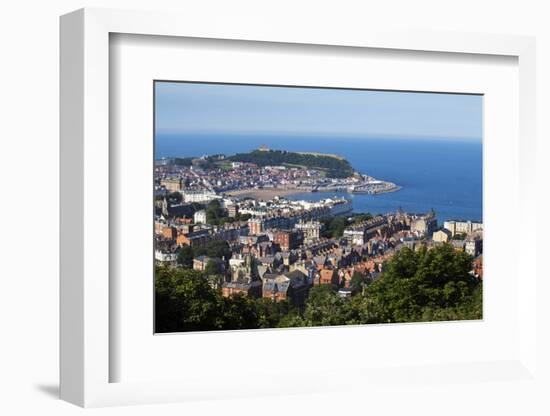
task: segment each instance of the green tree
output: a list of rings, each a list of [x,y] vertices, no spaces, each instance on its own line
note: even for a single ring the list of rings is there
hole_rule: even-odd
[[[362,293],[365,287],[370,283],[370,279],[364,274],[358,271],[354,271],[351,278],[350,285],[351,288],[353,293]]]
[[[307,326],[315,326],[340,325],[344,323],[341,314],[342,307],[344,303],[343,299],[339,297],[337,293],[333,290],[332,285],[322,285],[313,287],[310,291],[303,316],[305,322]]]
[[[458,316],[458,311],[464,315],[481,317],[481,308],[474,310],[475,303],[472,299],[481,282],[470,274],[472,258],[467,254],[455,251],[450,244],[444,244],[427,251],[425,247],[416,252],[406,248],[399,251],[393,258],[386,262],[382,276],[367,287],[366,291],[370,312],[375,315],[378,322],[409,322],[443,318],[447,316]],[[471,309],[471,314],[467,313]]]
[[[252,216],[251,214],[245,213],[244,214],[238,213],[235,220],[244,222],[249,220]]]
[[[216,259],[209,259],[206,265],[204,270],[207,275],[216,275],[222,273],[220,261]]]
[[[281,318],[278,323],[276,327],[283,328],[298,327],[302,327],[306,326],[306,322],[302,317],[297,310],[292,310]]]
[[[219,241],[214,241],[210,242],[204,247],[194,249],[195,256],[205,255],[212,258],[216,258],[225,259],[227,262],[231,257],[231,251],[229,245],[226,241],[221,240]]]
[[[156,332],[177,332],[221,329],[223,325],[222,315],[220,314],[222,298],[220,294],[212,288],[201,272],[191,270],[171,268],[160,266],[156,268],[155,281],[155,308]]]
[[[278,150],[273,150],[265,151],[255,150],[248,153],[241,153],[228,157],[228,160],[245,162],[257,164],[258,166],[279,165],[290,165],[318,169],[326,173],[326,176],[336,178],[353,176],[355,172],[352,166],[347,160],[329,155],[297,153]]]
[[[223,283],[225,279],[223,272],[223,264],[220,259],[215,258],[213,259],[209,259],[205,267],[204,272],[209,283],[215,288],[220,288]]]
[[[356,224],[369,220],[373,218],[372,214],[368,213],[363,213],[359,214],[356,214],[353,218],[352,220],[354,224]]]
[[[348,224],[346,217],[325,217],[320,220],[323,226],[323,230],[322,233],[323,237],[330,238],[337,238],[342,236],[345,229]]]
[[[187,157],[185,158],[174,158],[174,162],[173,160],[174,165],[183,166],[191,166],[192,164],[192,160],[196,158],[194,157]]]
[[[339,313],[342,324],[349,325],[377,323],[376,318],[371,312],[367,298],[361,295],[356,295],[342,303],[342,307]]]
[[[220,224],[223,218],[227,217],[225,210],[221,206],[221,202],[217,199],[213,199],[208,205],[206,209],[206,218],[208,224],[216,225]]]
[[[238,294],[227,298],[223,298],[222,308],[223,324],[223,329],[255,329],[260,327],[260,323],[261,307],[257,301],[242,294]]]
[[[279,322],[291,311],[294,309],[294,308],[288,300],[274,302],[270,299],[266,298],[262,298],[257,300],[260,310],[260,328],[275,328],[279,326]]]
[[[192,268],[193,266],[193,261],[194,255],[193,248],[188,245],[184,245],[179,249],[177,257],[177,263],[183,267],[186,268]]]
[[[342,236],[345,229],[347,225],[347,221],[346,218],[342,217],[335,217],[331,222],[329,229],[329,230],[331,234],[332,238],[337,238]]]

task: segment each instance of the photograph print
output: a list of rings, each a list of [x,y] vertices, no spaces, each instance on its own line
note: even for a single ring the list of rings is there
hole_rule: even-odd
[[[483,95],[290,86],[154,81],[154,251],[155,333],[160,333],[446,321],[482,320],[483,254]]]

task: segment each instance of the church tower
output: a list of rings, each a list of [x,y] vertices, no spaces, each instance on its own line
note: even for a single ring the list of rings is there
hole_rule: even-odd
[[[162,215],[166,218],[168,218],[169,214],[168,208],[169,208],[168,202],[166,197],[164,197],[162,204],[162,208],[161,206],[162,211]]]

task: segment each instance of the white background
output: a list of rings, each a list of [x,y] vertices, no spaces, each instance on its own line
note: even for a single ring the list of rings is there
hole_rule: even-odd
[[[548,235],[549,225],[544,219],[548,208],[547,184],[543,180],[548,174],[549,143],[548,123],[544,118],[550,114],[550,30],[548,26],[549,12],[544,10],[545,1],[410,1],[306,2],[265,1],[197,2],[175,1],[67,1],[53,0],[48,2],[28,1],[5,3],[0,10],[2,61],[0,65],[2,130],[0,158],[0,178],[4,197],[0,208],[2,297],[0,303],[2,320],[0,413],[7,414],[74,414],[83,410],[57,400],[58,347],[58,22],[59,15],[84,6],[177,10],[202,16],[208,22],[208,13],[224,14],[229,20],[236,14],[258,15],[280,21],[283,29],[287,24],[307,28],[309,24],[346,25],[376,25],[429,28],[449,30],[538,35],[538,106],[540,218],[539,249],[548,251],[548,245],[541,236]],[[548,414],[548,403],[535,400],[541,393],[502,383],[498,385],[479,385],[475,391],[462,382],[453,387],[457,394],[449,396],[449,389],[435,385],[431,394],[410,388],[396,397],[394,386],[388,385],[387,394],[369,398],[369,393],[349,395],[294,397],[226,401],[94,410],[101,414],[149,414],[153,412],[171,414],[258,414],[302,413],[331,414],[349,412],[391,414],[405,402],[410,413],[428,414],[432,412],[451,414]],[[543,282],[538,286],[539,293],[550,293],[548,282]],[[540,303],[540,313],[549,316],[548,302]],[[540,332],[545,348],[549,352],[548,333]],[[539,355],[540,364],[548,366],[548,353]]]
[[[224,386],[243,385],[258,378],[283,374],[304,385],[312,382],[304,374],[326,371],[366,369],[426,364],[488,362],[518,357],[517,274],[518,258],[511,258],[506,262],[496,261],[499,254],[509,249],[507,219],[519,215],[519,175],[517,130],[518,82],[517,60],[510,57],[437,56],[433,54],[357,49],[337,50],[333,48],[295,46],[240,42],[173,39],[168,43],[161,37],[116,35],[111,42],[111,114],[113,122],[110,139],[112,212],[111,283],[117,290],[113,297],[119,319],[114,330],[115,371],[111,370],[111,380],[124,383],[186,379],[215,379]],[[485,293],[483,322],[440,323],[392,326],[385,325],[327,329],[214,332],[173,336],[150,336],[153,325],[152,275],[153,259],[151,188],[143,185],[152,182],[153,141],[152,79],[232,82],[250,82],[262,84],[373,88],[391,88],[399,90],[483,93],[484,111],[484,173]],[[345,351],[344,355],[327,356],[328,351]],[[245,366],[243,360],[261,365]]]

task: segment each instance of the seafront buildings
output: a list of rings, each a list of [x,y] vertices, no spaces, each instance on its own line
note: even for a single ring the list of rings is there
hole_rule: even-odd
[[[483,224],[480,222],[465,220],[448,220],[450,221],[445,221],[443,227],[450,232],[453,237],[457,234],[470,234],[474,232],[483,230]]]
[[[483,274],[482,260],[483,242],[482,232],[477,226],[474,231],[454,240],[449,230],[437,227],[436,213],[432,211],[423,214],[398,212],[381,215],[357,222],[353,214],[344,215],[347,225],[340,236],[327,236],[323,221],[331,217],[331,203],[325,202],[327,210],[321,210],[317,204],[303,210],[283,212],[282,208],[291,202],[280,198],[270,202],[269,214],[220,225],[206,223],[192,223],[195,217],[204,218],[203,209],[199,210],[199,216],[183,217],[163,216],[161,210],[157,210],[155,225],[156,246],[155,261],[179,268],[178,255],[183,246],[190,246],[194,251],[207,248],[214,242],[226,242],[229,257],[211,257],[201,254],[194,257],[192,266],[195,270],[206,271],[210,262],[219,274],[215,284],[224,296],[240,295],[269,298],[274,301],[287,300],[298,306],[302,305],[307,297],[308,289],[316,285],[330,284],[337,288],[339,296],[348,297],[352,292],[352,277],[361,276],[367,279],[375,279],[383,272],[384,262],[405,246],[415,251],[423,247],[429,249],[439,244],[452,244],[456,250],[463,251],[472,256],[472,274],[481,279]],[[329,217],[319,216],[321,211]]]

